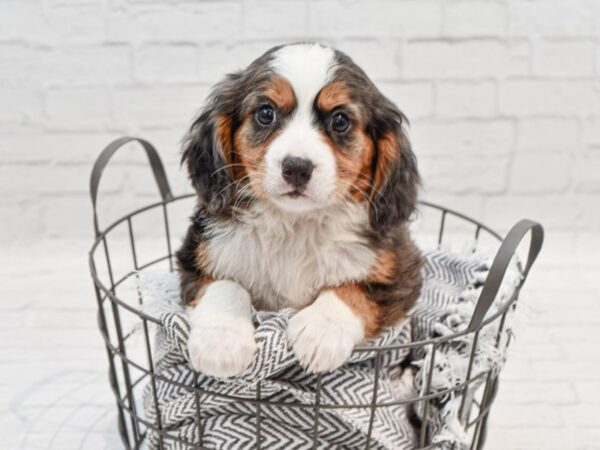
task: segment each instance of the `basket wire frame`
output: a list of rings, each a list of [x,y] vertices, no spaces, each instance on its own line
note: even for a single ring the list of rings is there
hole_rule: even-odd
[[[420,407],[422,420],[417,433],[418,449],[423,450],[436,448],[428,439],[428,412],[431,402],[448,394],[460,395],[459,419],[471,437],[469,449],[478,450],[484,447],[490,410],[498,390],[498,373],[491,370],[473,374],[475,356],[480,333],[484,327],[499,324],[495,343],[498,350],[510,343],[510,337],[503,343],[501,339],[508,311],[515,306],[521,288],[543,242],[543,228],[538,224],[528,220],[519,221],[504,238],[481,222],[445,207],[426,202],[420,202],[420,208],[438,212],[440,217],[436,235],[438,245],[444,244],[450,217],[468,226],[477,245],[484,235],[501,244],[483,287],[471,321],[466,329],[452,335],[398,345],[375,347],[357,346],[354,352],[375,352],[375,378],[370,402],[363,404],[323,404],[321,400],[322,376],[317,377],[314,403],[307,403],[269,400],[262,397],[260,381],[256,386],[255,399],[239,398],[198,388],[198,372],[193,385],[187,385],[165,378],[154,371],[153,348],[151,326],[162,326],[159,320],[143,310],[143,298],[138,290],[135,300],[125,298],[118,292],[125,282],[135,276],[139,270],[166,263],[169,270],[174,269],[169,208],[173,203],[192,198],[193,194],[173,196],[160,158],[152,145],[143,139],[124,137],[109,144],[99,156],[93,168],[90,184],[96,238],[89,253],[89,263],[98,309],[98,325],[107,350],[109,383],[116,399],[118,431],[125,449],[141,449],[149,429],[158,436],[158,448],[163,450],[169,441],[188,449],[208,449],[203,444],[204,431],[201,414],[203,398],[218,397],[253,404],[256,416],[255,449],[261,449],[263,437],[262,409],[274,406],[312,409],[315,418],[312,427],[313,448],[319,448],[319,420],[321,411],[335,408],[348,409],[364,408],[369,411],[369,418],[365,449],[371,448],[374,418],[378,408],[402,405]],[[131,142],[137,142],[145,151],[159,189],[161,200],[133,211],[117,220],[102,230],[98,223],[97,204],[98,187],[105,166],[118,149]],[[400,348],[409,350],[424,349],[429,356],[422,396],[383,403],[377,402],[382,352]],[[194,395],[196,410],[197,443],[176,436],[163,428],[157,392],[157,382],[169,383]],[[472,347],[465,380],[456,386],[440,391],[432,392],[431,387],[436,355],[441,344],[466,336],[472,336]],[[166,255],[141,263],[133,220],[150,211],[160,211],[163,223]],[[487,315],[488,310],[495,299],[504,274],[522,239],[530,231],[531,237],[527,262],[522,268],[523,278],[509,299],[493,314]],[[121,275],[116,275],[108,241],[119,226],[125,226],[132,266]],[[143,354],[140,361],[130,354],[133,332],[125,333],[123,315],[134,318],[134,324],[141,330]],[[151,385],[152,403],[156,418],[155,422],[149,421],[139,409],[142,387]],[[471,402],[466,394],[473,383],[482,384]],[[104,270],[99,269],[103,260]]]

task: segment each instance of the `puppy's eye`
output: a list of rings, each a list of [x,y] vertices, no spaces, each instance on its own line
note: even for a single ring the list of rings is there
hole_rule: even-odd
[[[256,111],[255,116],[257,121],[260,125],[267,126],[275,122],[276,118],[276,111],[272,106],[268,105],[263,105]]]
[[[350,124],[350,120],[347,115],[341,112],[337,112],[333,114],[331,121],[331,126],[332,130],[338,133],[341,133],[347,130]]]

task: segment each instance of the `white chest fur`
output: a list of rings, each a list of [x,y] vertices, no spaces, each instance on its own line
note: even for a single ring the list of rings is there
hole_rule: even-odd
[[[364,278],[375,260],[376,255],[360,232],[367,224],[368,214],[365,206],[357,204],[304,215],[295,215],[281,212],[267,205],[257,204],[250,210],[237,217],[237,221],[214,223],[207,231],[211,236],[208,242],[208,250],[214,273],[218,278],[235,280],[251,292],[255,306],[262,309],[277,309],[289,306],[299,308],[308,305],[322,288]]]

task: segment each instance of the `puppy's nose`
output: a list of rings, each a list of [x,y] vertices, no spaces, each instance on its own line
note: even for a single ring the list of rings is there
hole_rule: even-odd
[[[297,188],[302,187],[307,184],[310,179],[314,166],[310,160],[297,157],[286,156],[282,163],[282,175],[285,181],[292,186]]]

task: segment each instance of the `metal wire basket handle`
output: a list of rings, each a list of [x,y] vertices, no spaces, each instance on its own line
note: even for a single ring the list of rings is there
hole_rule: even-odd
[[[118,149],[131,142],[138,142],[145,151],[149,162],[163,202],[174,199],[173,197],[162,161],[154,146],[144,139],[126,136],[113,141],[105,147],[96,160],[91,173],[90,182],[90,190],[93,212],[94,229],[97,237],[100,235],[100,231],[97,214],[97,200],[98,188],[102,174],[109,161]]]
[[[522,272],[525,278],[537,257],[541,249],[544,237],[544,231],[542,226],[538,223],[527,219],[523,219],[516,223],[507,234],[495,256],[482,290],[467,330],[469,332],[475,332],[480,326],[497,295],[511,260],[524,237],[531,231],[531,238],[527,261]]]

